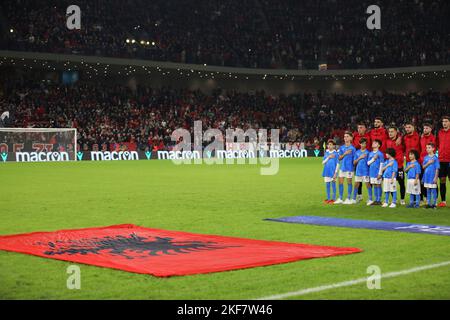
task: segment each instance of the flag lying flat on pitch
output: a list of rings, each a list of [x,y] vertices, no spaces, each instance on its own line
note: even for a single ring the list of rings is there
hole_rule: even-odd
[[[0,250],[4,250],[29,254],[49,258],[123,270],[136,273],[149,274],[160,277],[206,273],[270,265],[306,259],[333,256],[361,252],[356,248],[343,248],[258,240],[219,236],[197,234],[140,227],[128,224],[105,227],[68,230],[62,230],[54,232],[39,232],[24,234],[0,236]]]

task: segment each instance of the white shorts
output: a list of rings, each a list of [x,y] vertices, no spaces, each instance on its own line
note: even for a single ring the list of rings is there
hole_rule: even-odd
[[[370,183],[374,185],[381,185],[382,183],[382,179],[372,178],[371,176],[370,181]]]
[[[393,179],[384,178],[383,181],[383,191],[386,192],[396,192],[397,190],[397,183],[396,179],[394,179],[394,183],[389,182]]]
[[[341,170],[339,170],[339,178],[346,178],[350,179],[353,178],[353,172],[345,171],[345,172]]]
[[[370,182],[370,177],[368,176],[355,176],[355,182],[363,182],[367,183]]]
[[[426,188],[436,189],[437,188],[437,184],[429,184],[425,183],[424,186]]]
[[[324,181],[325,183],[332,182],[333,182],[333,178],[331,177],[324,177]]]
[[[416,185],[414,184],[415,180],[416,179],[409,179],[408,178],[407,183],[406,193],[416,195],[420,195],[421,193],[421,187],[420,182]]]

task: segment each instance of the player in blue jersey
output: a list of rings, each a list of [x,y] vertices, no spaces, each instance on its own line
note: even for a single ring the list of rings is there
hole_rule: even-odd
[[[381,165],[384,160],[384,154],[379,150],[382,144],[380,140],[377,139],[372,142],[372,150],[369,154],[368,159],[369,171],[370,183],[373,189],[375,201],[368,201],[367,204],[368,206],[373,205],[381,205],[381,200],[382,192],[381,185],[382,181],[379,177],[381,171]]]
[[[420,156],[418,150],[413,149],[408,152],[409,161],[406,166],[405,171],[407,175],[407,188],[406,192],[410,195],[410,204],[405,207],[409,208],[419,208],[420,201],[421,187],[420,180],[421,168],[420,163],[416,160],[418,160]]]
[[[324,177],[324,181],[326,185],[326,191],[327,199],[323,202],[327,204],[332,204],[336,199],[336,179],[339,167],[338,154],[336,150],[336,144],[334,140],[330,139],[327,143],[327,149],[323,158],[322,164],[324,165],[322,176]],[[330,192],[331,194],[331,187],[333,193],[331,198]]]
[[[426,208],[436,208],[437,198],[437,184],[439,172],[440,164],[438,158],[434,152],[435,150],[435,145],[432,143],[428,143],[426,146],[427,156],[425,156],[423,163],[423,183],[425,188],[427,192],[427,203]]]
[[[354,165],[356,166],[355,173],[355,185],[353,194],[353,198],[352,202],[355,203],[357,202],[357,195],[359,188],[362,183],[366,183],[367,188],[368,192],[368,203],[372,201],[372,187],[370,183],[369,169],[368,160],[369,152],[366,147],[367,147],[367,139],[362,137],[359,141],[361,148],[356,151],[354,158]]]
[[[396,179],[398,171],[398,164],[395,158],[396,154],[395,149],[391,148],[386,148],[386,156],[387,158],[381,167],[381,174],[379,177],[383,176],[383,188],[385,195],[385,201],[381,207],[386,207],[395,208],[397,200],[397,181]],[[392,202],[390,206],[389,203],[390,194],[392,194]]]
[[[335,204],[352,204],[351,198],[352,194],[352,182],[354,167],[353,161],[356,148],[352,145],[353,135],[350,131],[346,131],[344,135],[344,145],[341,146],[338,151],[340,164],[339,175],[339,199],[335,201]],[[344,201],[342,200],[344,191],[344,179],[347,179],[348,189],[347,199]]]

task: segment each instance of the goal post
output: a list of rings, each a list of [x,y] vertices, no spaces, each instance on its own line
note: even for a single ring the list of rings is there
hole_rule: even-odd
[[[0,128],[0,162],[12,161],[21,162],[34,162],[57,161],[77,161],[77,132],[76,128]]]

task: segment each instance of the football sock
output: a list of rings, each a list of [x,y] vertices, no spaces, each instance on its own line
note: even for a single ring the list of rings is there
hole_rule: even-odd
[[[331,182],[326,182],[326,192],[327,198],[325,199],[330,200],[330,192]]]
[[[336,200],[336,183],[334,180],[332,183],[331,181],[332,191],[332,198],[333,196],[332,200]]]
[[[446,201],[446,183],[442,183],[441,181],[440,186],[440,191],[441,199],[442,201]]]
[[[356,199],[358,192],[359,188],[357,188],[355,187],[353,191],[353,200],[357,200]]]
[[[434,188],[432,190],[433,197],[433,201],[432,205],[435,206],[436,206],[437,202],[437,197],[438,195],[437,190],[438,189]]]

